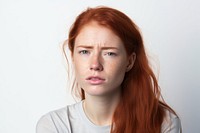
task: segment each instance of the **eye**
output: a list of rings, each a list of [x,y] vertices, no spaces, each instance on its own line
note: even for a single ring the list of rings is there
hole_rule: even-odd
[[[89,51],[87,50],[81,50],[80,52],[79,50],[79,54],[84,54],[82,55],[86,54],[89,54]]]
[[[107,55],[110,56],[116,56],[117,54],[113,52],[108,52]]]

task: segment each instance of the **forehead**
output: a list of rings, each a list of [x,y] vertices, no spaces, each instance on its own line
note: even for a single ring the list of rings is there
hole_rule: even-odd
[[[123,43],[122,41],[113,31],[106,27],[98,24],[97,22],[91,22],[83,26],[83,27],[80,31],[78,35],[75,40],[75,45],[90,45],[99,44],[104,45],[115,46],[119,47],[119,46],[123,45]]]

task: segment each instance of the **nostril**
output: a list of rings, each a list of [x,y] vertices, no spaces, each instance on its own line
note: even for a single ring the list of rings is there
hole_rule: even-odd
[[[103,69],[103,67],[101,63],[101,57],[98,55],[94,55],[91,59],[91,63],[90,70],[98,71],[102,71]]]
[[[93,65],[95,64],[93,64],[90,68],[90,70],[98,71],[102,71],[103,70],[103,66],[100,64]]]

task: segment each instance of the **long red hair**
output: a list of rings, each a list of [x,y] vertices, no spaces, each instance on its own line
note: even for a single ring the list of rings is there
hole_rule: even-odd
[[[167,104],[160,100],[161,96],[157,80],[152,70],[149,65],[142,38],[138,28],[130,18],[123,13],[115,9],[110,8],[106,7],[99,7],[95,8],[89,8],[85,11],[80,14],[76,19],[70,30],[68,40],[68,47],[73,55],[75,40],[80,31],[83,27],[85,25],[92,21],[94,21],[101,25],[106,27],[113,31],[116,35],[120,37],[123,42],[127,55],[131,55],[133,52],[136,53],[136,58],[135,63],[133,67],[130,71],[126,73],[122,86],[121,95],[121,99],[117,107],[113,116],[112,126],[111,133],[160,133],[163,120],[165,116],[165,110],[167,109],[176,114]],[[82,100],[85,99],[84,89],[81,89],[80,95]]]

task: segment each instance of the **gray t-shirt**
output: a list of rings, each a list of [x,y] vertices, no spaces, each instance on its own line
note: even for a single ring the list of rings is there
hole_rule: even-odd
[[[50,112],[42,117],[38,122],[37,125],[36,129],[36,133],[109,133],[110,131],[111,126],[98,126],[92,123],[87,117],[84,112],[82,104],[82,101],[75,104],[69,105],[67,107],[57,110]],[[168,111],[166,119],[163,121],[162,128],[162,132],[160,133],[180,133],[181,128],[181,124],[179,118]]]

